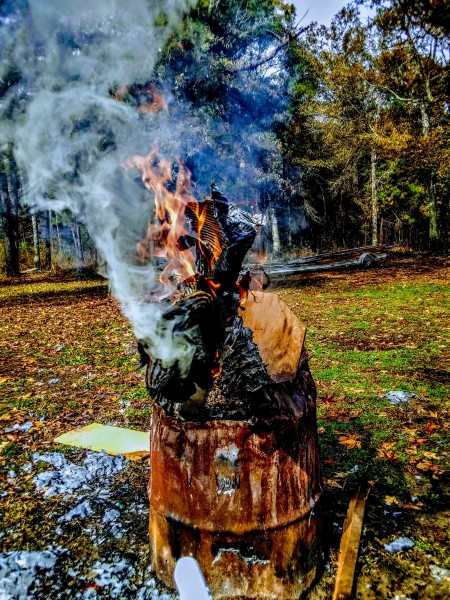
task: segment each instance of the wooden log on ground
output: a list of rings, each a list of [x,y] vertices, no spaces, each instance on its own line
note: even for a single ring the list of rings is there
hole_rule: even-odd
[[[350,598],[352,592],[357,559],[365,509],[366,503],[370,488],[362,486],[350,503],[342,534],[339,555],[335,587],[333,595],[333,600],[342,600]]]

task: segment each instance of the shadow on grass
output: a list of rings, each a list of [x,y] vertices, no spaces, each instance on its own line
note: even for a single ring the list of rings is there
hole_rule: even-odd
[[[8,297],[0,298],[0,308],[16,307],[29,305],[34,303],[59,304],[72,304],[77,302],[82,298],[95,298],[106,297],[108,293],[107,285],[98,283],[99,285],[83,288],[76,290],[71,289],[56,291],[44,291],[37,289],[25,294],[12,294]]]

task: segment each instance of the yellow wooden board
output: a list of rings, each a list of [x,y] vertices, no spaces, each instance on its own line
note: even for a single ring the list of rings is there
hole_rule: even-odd
[[[56,438],[55,442],[83,448],[87,448],[96,451],[104,451],[109,454],[114,455],[120,454],[132,460],[138,460],[148,455],[150,446],[149,432],[144,432],[94,423],[81,428],[70,431]]]

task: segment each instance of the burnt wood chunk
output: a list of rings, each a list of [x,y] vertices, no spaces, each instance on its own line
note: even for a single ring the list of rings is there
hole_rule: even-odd
[[[286,304],[280,300],[278,294],[254,291],[249,293],[248,298],[244,306],[239,309],[245,326],[252,330],[254,342],[257,346],[262,360],[271,378],[276,382],[290,381],[295,378],[298,368],[306,331],[306,327],[298,320]]]

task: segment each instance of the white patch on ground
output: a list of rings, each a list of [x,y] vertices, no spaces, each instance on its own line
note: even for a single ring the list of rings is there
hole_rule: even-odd
[[[437,583],[446,583],[448,586],[450,583],[450,570],[442,568],[436,565],[432,564],[430,567],[430,571],[433,578]]]
[[[75,517],[84,518],[91,516],[94,512],[91,507],[88,500],[85,500],[79,504],[68,512],[67,514],[62,516],[58,520],[60,523],[69,522]]]
[[[102,491],[105,492],[105,480],[122,470],[128,462],[121,456],[110,456],[103,452],[89,452],[81,467],[68,461],[62,453],[48,453],[41,455],[35,452],[32,456],[33,462],[46,462],[54,466],[56,470],[41,472],[32,479],[38,491],[44,491],[44,497],[71,494],[79,490],[86,491],[98,487],[100,496]]]
[[[401,391],[391,391],[387,393],[380,396],[387,399],[391,405],[399,405],[403,403],[407,403],[414,398],[421,398],[417,394],[413,392]]]
[[[92,568],[92,572],[95,576],[95,583],[103,588],[107,588],[112,598],[120,598],[124,587],[130,585],[129,577],[132,577],[135,573],[135,569],[130,565],[126,559],[121,559],[115,563],[95,562]]]
[[[412,539],[404,537],[400,537],[388,544],[384,544],[384,549],[391,553],[395,553],[399,552],[413,548],[415,543]]]
[[[116,520],[120,517],[120,512],[114,509],[110,509],[112,510],[107,510],[104,515],[102,521],[104,523],[108,523],[112,522]]]
[[[24,433],[28,432],[33,426],[33,422],[29,421],[28,421],[22,425],[17,424],[17,423],[12,426],[13,427],[8,427],[4,429],[4,432],[7,433],[17,432]]]
[[[55,566],[58,556],[58,554],[50,550],[46,550],[41,552],[16,551],[0,555],[0,600],[29,600],[32,587],[37,583],[40,572],[47,572]]]
[[[29,472],[46,462],[49,468],[35,476],[33,480],[38,490],[46,497],[58,496],[58,502],[49,503],[48,519],[54,522],[54,540],[59,536],[63,547],[65,533],[71,538],[81,527],[83,535],[87,535],[98,548],[101,558],[92,564],[90,557],[86,562],[83,556],[72,556],[70,551],[52,546],[41,552],[8,552],[0,555],[0,600],[38,600],[49,597],[64,600],[97,600],[131,598],[138,600],[175,600],[179,595],[172,594],[154,578],[153,573],[142,563],[142,555],[136,562],[128,557],[102,550],[103,544],[114,539],[129,538],[130,555],[142,550],[134,545],[133,529],[136,519],[148,521],[148,506],[143,498],[122,506],[116,497],[115,478],[122,474],[130,463],[121,456],[110,456],[105,453],[89,452],[84,460],[78,465],[68,460],[64,454],[58,452],[35,453],[20,474]],[[61,516],[61,506],[65,507]]]

